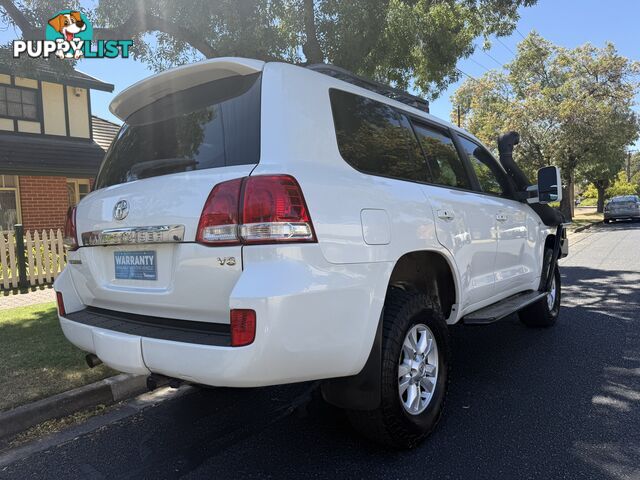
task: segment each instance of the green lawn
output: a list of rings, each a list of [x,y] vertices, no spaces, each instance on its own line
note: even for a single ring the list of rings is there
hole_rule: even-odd
[[[55,302],[0,311],[0,393],[0,411],[87,384],[116,373],[102,365],[90,370],[84,361],[84,353],[67,341],[62,332],[57,319]]]
[[[598,213],[593,209],[584,209],[576,208],[572,223],[568,228],[569,231],[573,231],[578,228],[595,222],[599,222],[603,220],[603,213]]]

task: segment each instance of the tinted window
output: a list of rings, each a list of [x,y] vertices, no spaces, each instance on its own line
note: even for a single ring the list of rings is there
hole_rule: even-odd
[[[488,193],[503,196],[507,190],[505,183],[506,182],[505,175],[501,168],[487,150],[475,143],[465,138],[460,137],[460,141],[463,149],[465,150],[474,170],[482,191]]]
[[[638,196],[621,196],[619,197],[615,197],[610,201],[613,202],[637,202],[640,200]]]
[[[387,105],[355,94],[332,89],[330,95],[339,151],[344,160],[358,170],[371,174],[415,181],[427,181],[427,169],[410,125],[408,119]]]
[[[133,113],[126,121],[106,156],[96,181],[96,188],[102,188],[107,186],[160,175],[234,165],[258,163],[260,143],[260,74],[244,76],[236,76],[211,82],[169,95]]]
[[[419,124],[414,124],[415,131],[426,157],[431,177],[431,182],[436,184],[455,187],[465,188],[469,188],[469,182],[461,160],[458,154],[452,139],[445,133]]]

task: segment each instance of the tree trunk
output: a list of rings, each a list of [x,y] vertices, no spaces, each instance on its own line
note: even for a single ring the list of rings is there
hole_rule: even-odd
[[[565,221],[569,222],[572,221],[573,213],[572,197],[573,185],[573,173],[565,171],[563,177],[562,195],[562,199],[560,203],[560,212],[565,216]]]
[[[569,193],[569,203],[571,210],[571,216],[575,215],[575,187],[576,189],[575,183],[573,180],[573,175],[571,178],[571,184],[569,188],[568,187]]]
[[[597,186],[597,191],[598,195],[597,200],[597,212],[599,213],[603,213],[604,209],[605,194],[606,188],[603,186]]]
[[[37,39],[38,33],[38,29],[34,28],[24,13],[10,0],[0,0],[0,5],[5,11],[8,16],[14,21],[16,26],[21,30],[23,39]]]
[[[315,21],[314,0],[304,0],[303,6],[304,10],[304,23],[305,27],[306,41],[302,48],[307,64],[323,63],[324,57],[322,50],[317,37],[317,31]]]

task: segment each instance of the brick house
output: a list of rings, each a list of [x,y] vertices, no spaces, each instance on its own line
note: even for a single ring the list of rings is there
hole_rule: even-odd
[[[15,223],[22,223],[26,230],[63,228],[67,209],[89,193],[93,180],[106,151],[120,126],[91,115],[91,89],[112,92],[114,86],[75,70],[62,76],[42,65],[28,78],[14,75],[6,66],[0,65],[0,231],[12,230]]]

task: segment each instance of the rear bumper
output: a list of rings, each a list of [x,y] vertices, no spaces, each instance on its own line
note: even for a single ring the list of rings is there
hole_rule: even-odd
[[[254,246],[243,249],[243,270],[229,298],[229,309],[248,308],[256,311],[257,319],[256,339],[252,344],[244,347],[209,345],[147,337],[142,334],[125,333],[73,320],[73,313],[85,309],[67,272],[61,274],[55,284],[56,290],[62,292],[69,318],[61,317],[60,322],[65,335],[76,347],[95,354],[106,364],[118,370],[138,374],[156,373],[200,384],[235,387],[253,387],[352,375],[361,370],[370,352],[393,264],[389,262],[337,265],[327,263],[317,244],[293,246]]]
[[[640,211],[634,210],[635,211],[612,212],[604,212],[604,220],[627,219],[640,219]]]

